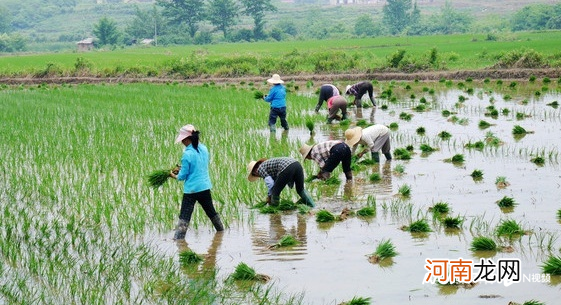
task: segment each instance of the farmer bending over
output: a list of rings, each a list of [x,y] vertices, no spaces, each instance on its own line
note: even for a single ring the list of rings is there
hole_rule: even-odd
[[[321,180],[325,180],[329,178],[333,170],[341,163],[347,181],[352,181],[351,160],[351,151],[348,145],[342,141],[336,140],[330,140],[310,146],[305,144],[300,148],[300,152],[303,158],[313,160],[320,166],[320,172],[313,178],[317,178]]]
[[[367,81],[356,83],[352,85],[347,85],[345,92],[346,95],[353,95],[355,99],[353,103],[354,103],[357,108],[362,108],[362,102],[361,100],[364,94],[368,93],[369,98],[372,103],[373,107],[377,107],[373,97],[373,87],[372,83]]]
[[[389,128],[381,124],[376,124],[363,129],[359,127],[352,128],[345,131],[345,143],[351,147],[352,147],[352,153],[354,154],[359,143],[366,147],[361,152],[356,155],[360,159],[367,151],[371,151],[372,159],[379,164],[379,154],[380,148],[387,161],[392,159],[390,151],[391,150],[390,141],[390,132]]]

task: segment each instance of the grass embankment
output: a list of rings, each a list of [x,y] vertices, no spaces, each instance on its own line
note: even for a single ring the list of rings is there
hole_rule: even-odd
[[[481,77],[492,77],[494,72],[508,70],[504,73],[512,77],[493,77],[496,78],[516,78],[516,73],[507,69],[541,69],[561,66],[561,53],[558,48],[558,42],[561,38],[561,31],[504,34],[491,37],[483,34],[472,34],[437,36],[393,37],[334,40],[242,43],[198,46],[130,48],[111,51],[98,51],[81,53],[31,54],[0,57],[0,75],[6,83],[11,78],[35,78],[44,79],[61,77],[128,78],[190,79],[199,78],[236,78],[263,77],[275,73],[296,78],[300,76],[311,78],[320,75],[342,75],[381,79],[385,77],[400,78],[390,73],[424,73],[470,71],[494,68]],[[535,72],[539,76],[555,77],[559,72],[554,71],[547,75]],[[479,78],[477,73],[472,73],[474,78]],[[524,74],[521,78],[527,78],[529,74]]]

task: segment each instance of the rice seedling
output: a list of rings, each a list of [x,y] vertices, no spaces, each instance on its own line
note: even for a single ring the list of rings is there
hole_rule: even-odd
[[[368,127],[370,124],[364,119],[359,119],[358,121],[357,119],[356,126],[358,126],[364,128]]]
[[[309,118],[306,121],[306,126],[310,133],[311,136],[314,132],[315,123],[314,123],[313,119]]]
[[[258,90],[256,91],[254,91],[254,99],[258,100],[263,99],[264,95],[264,93]]]
[[[353,297],[350,301],[341,303],[338,305],[370,305],[371,303],[371,298],[369,297],[365,298],[361,297]]]
[[[281,199],[278,205],[277,209],[280,211],[289,211],[296,210],[297,208],[297,204],[289,200],[283,199]]]
[[[397,130],[399,127],[398,123],[394,122],[390,123],[388,127],[392,130]]]
[[[424,153],[428,153],[436,151],[437,149],[427,144],[421,144],[420,146],[420,150]]]
[[[495,183],[498,188],[504,188],[510,185],[510,184],[505,176],[498,176],[496,179]]]
[[[428,223],[425,219],[421,219],[411,223],[408,227],[405,227],[405,231],[406,230],[413,233],[425,233],[430,232],[432,231]]]
[[[476,169],[469,175],[475,180],[479,180],[483,178],[483,171],[478,169]]]
[[[328,185],[337,185],[341,184],[341,180],[335,176],[331,176],[323,181],[323,184]]]
[[[451,115],[453,113],[448,110],[442,110],[441,113],[443,117],[447,117]]]
[[[336,218],[335,217],[332,213],[324,209],[322,209],[316,213],[316,221],[320,223],[323,223],[335,221]]]
[[[418,127],[416,130],[416,133],[420,135],[426,134],[425,133],[426,131],[424,127],[420,126],[422,127]]]
[[[203,261],[203,257],[197,254],[191,250],[186,250],[179,253],[179,261],[182,267],[186,267],[200,262]]]
[[[471,141],[464,145],[465,148],[472,149],[472,148],[478,150],[483,150],[485,143],[482,141],[477,141],[473,143],[472,144]]]
[[[407,145],[405,149],[410,152],[413,152],[414,150],[414,146],[412,145]]]
[[[557,256],[549,256],[549,258],[545,261],[541,267],[542,268],[542,272],[546,274],[557,275],[561,275],[561,257]]]
[[[492,126],[492,124],[487,122],[488,121],[480,120],[478,126],[481,129],[485,129],[491,126]]]
[[[267,205],[266,205],[259,208],[259,212],[262,214],[275,214],[279,212],[279,211],[278,207]]]
[[[388,109],[388,105],[386,104],[382,104],[384,105],[381,105],[380,109],[383,110],[387,110]]]
[[[385,239],[387,240],[382,240],[378,245],[375,250],[369,257],[369,261],[372,263],[377,263],[385,259],[392,258],[398,255],[394,246],[390,239]]]
[[[418,101],[421,103],[426,104],[427,102],[426,98],[424,97],[423,97]]]
[[[557,218],[561,220],[561,209],[560,209],[558,210],[557,211]]]
[[[509,86],[512,90],[513,89],[516,87],[517,83],[518,82],[514,82],[514,81],[510,83]]]
[[[559,107],[559,105],[558,101],[554,101],[550,103],[545,104],[548,106],[555,108],[555,109]]]
[[[430,207],[429,206],[429,211],[435,214],[444,214],[448,213],[450,209],[448,203],[444,202],[439,202]]]
[[[406,112],[401,112],[399,116],[399,118],[405,121],[410,121],[412,118],[412,114],[404,113]]]
[[[523,135],[531,133],[533,133],[533,131],[528,131],[519,125],[515,125],[513,128],[512,133],[514,135]]]
[[[499,248],[494,240],[488,237],[481,236],[477,236],[472,240],[470,250],[473,251],[498,251]]]
[[[514,235],[520,235],[525,234],[525,232],[519,224],[514,220],[502,220],[499,224],[496,229],[496,232],[498,236],[507,236],[511,237]]]
[[[358,210],[356,213],[357,216],[367,217],[371,217],[376,215],[376,207],[374,206],[366,206],[368,207],[364,207]]]
[[[395,174],[396,172],[396,174],[401,175],[405,173],[405,166],[402,164],[397,164],[394,168],[393,172],[394,171]]]
[[[445,162],[458,163],[462,163],[466,160],[464,160],[464,156],[461,154],[456,154],[450,158],[444,159]]]
[[[242,262],[236,266],[235,270],[230,276],[231,279],[237,281],[251,281],[266,282],[270,280],[270,277],[266,275],[258,274],[256,272],[253,268],[250,267],[246,264]]]
[[[298,205],[297,209],[299,214],[309,214],[312,208],[311,207],[306,205],[301,204],[299,205]]]
[[[407,149],[403,148],[396,148],[394,151],[394,158],[398,160],[407,160],[411,159],[411,155],[409,151]]]
[[[414,107],[414,110],[418,112],[422,112],[427,111],[427,107],[426,105],[421,103],[421,104],[418,105]]]
[[[491,146],[497,147],[503,144],[503,143],[499,138],[495,136],[492,132],[488,131],[485,136],[485,143]]]
[[[295,246],[295,245],[299,244],[298,240],[291,235],[289,234],[282,236],[280,240],[276,243],[273,245],[269,246],[270,249],[274,249],[278,248]]]
[[[400,187],[399,188],[398,193],[403,197],[410,197],[411,193],[411,187],[409,185],[405,184]]]
[[[500,208],[511,208],[513,207],[518,204],[515,202],[514,198],[506,196],[504,196],[504,197],[496,202]]]
[[[504,108],[501,110],[501,114],[504,116],[508,116],[510,114],[510,110],[508,108]]]
[[[445,217],[442,222],[443,222],[444,226],[449,229],[460,229],[463,223],[464,219],[464,218],[460,216],[455,216],[457,217]]]
[[[443,131],[438,134],[438,136],[443,140],[447,140],[451,138],[453,136],[450,133],[446,131]]]
[[[372,182],[378,182],[382,180],[381,175],[378,173],[373,173],[369,176],[369,180]]]
[[[158,170],[154,171],[148,175],[148,182],[151,187],[156,188],[157,188],[163,185],[167,182],[170,177],[170,173],[173,171],[176,175],[179,171],[179,165],[176,165],[176,166],[170,169],[166,169]]]

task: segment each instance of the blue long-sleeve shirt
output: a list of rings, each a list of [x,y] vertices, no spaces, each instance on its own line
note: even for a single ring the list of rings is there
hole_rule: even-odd
[[[184,181],[184,193],[188,194],[195,193],[211,189],[212,185],[210,179],[208,167],[209,161],[209,152],[205,145],[199,143],[198,147],[199,151],[198,151],[190,144],[184,149],[181,161],[181,168],[177,176],[177,180]]]
[[[272,86],[268,94],[264,98],[265,101],[270,103],[272,108],[279,108],[286,107],[286,88],[281,84],[277,84]]]

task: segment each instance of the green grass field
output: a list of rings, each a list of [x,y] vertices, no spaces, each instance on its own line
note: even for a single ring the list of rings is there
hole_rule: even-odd
[[[98,51],[79,53],[30,54],[5,56],[0,57],[0,77],[53,76],[102,76],[106,77],[127,76],[156,77],[180,77],[187,78],[213,76],[223,77],[266,76],[272,73],[287,75],[323,73],[323,74],[358,73],[388,69],[388,60],[397,50],[405,50],[406,59],[418,63],[427,63],[431,49],[435,48],[438,56],[436,62],[429,70],[447,70],[451,71],[481,69],[493,66],[503,54],[515,50],[519,51],[534,50],[542,57],[543,64],[553,67],[559,66],[561,54],[558,48],[558,42],[561,38],[561,31],[547,31],[545,32],[499,34],[496,40],[487,40],[487,36],[471,34],[438,36],[370,38],[358,39],[304,41],[243,43],[172,47],[145,47],[127,48],[110,51]]]

